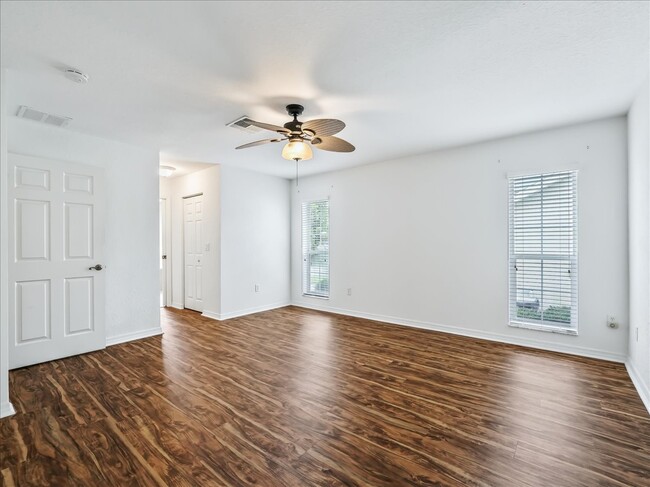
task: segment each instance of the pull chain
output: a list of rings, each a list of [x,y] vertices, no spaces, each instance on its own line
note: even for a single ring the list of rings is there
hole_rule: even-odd
[[[299,159],[295,159],[296,163],[296,187],[298,187],[299,173],[299,169],[298,165],[299,163]]]

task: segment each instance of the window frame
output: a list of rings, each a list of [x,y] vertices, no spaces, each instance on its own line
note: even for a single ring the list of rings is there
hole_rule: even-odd
[[[577,336],[579,321],[579,275],[578,271],[579,257],[579,226],[578,221],[579,211],[579,185],[578,170],[574,168],[561,169],[563,170],[541,171],[519,174],[507,174],[508,208],[508,297],[507,303],[508,309],[508,326],[512,327]],[[573,224],[573,253],[565,257],[558,254],[514,254],[514,214],[512,196],[512,185],[514,180],[523,178],[551,176],[564,173],[570,174],[573,179],[574,189]],[[571,323],[566,325],[561,325],[556,322],[513,317],[513,299],[517,301],[516,272],[514,262],[521,258],[544,261],[569,261],[572,278],[571,313]]]
[[[331,255],[330,251],[331,247],[331,199],[326,195],[325,197],[319,197],[306,199],[301,201],[300,206],[301,232],[301,257],[302,261],[301,274],[301,291],[303,297],[313,298],[325,300],[329,300],[331,295]],[[328,244],[327,255],[327,269],[328,283],[327,294],[319,294],[304,288],[307,281],[307,274],[309,267],[308,262],[305,258],[305,243],[304,239],[305,235],[305,221],[303,208],[306,205],[319,202],[327,202],[328,220],[328,229],[327,240]]]

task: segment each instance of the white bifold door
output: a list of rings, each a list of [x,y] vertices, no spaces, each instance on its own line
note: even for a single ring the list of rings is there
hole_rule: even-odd
[[[190,309],[203,312],[202,280],[203,242],[203,210],[202,195],[197,195],[183,199],[184,217],[184,263],[185,285],[185,298],[184,307]]]
[[[105,348],[106,343],[104,324],[104,284],[105,274],[103,258],[103,171],[97,167],[10,154],[9,159],[9,337],[9,365],[11,369]]]

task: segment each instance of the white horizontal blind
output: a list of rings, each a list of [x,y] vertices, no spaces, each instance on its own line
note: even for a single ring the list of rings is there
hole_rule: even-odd
[[[302,203],[302,243],[303,265],[303,294],[322,297],[329,297],[330,284],[329,267],[329,200],[316,200]]]
[[[536,325],[571,330],[577,330],[577,285],[578,281],[577,252],[578,245],[577,224],[577,171],[568,171],[509,178],[509,185],[510,322]]]

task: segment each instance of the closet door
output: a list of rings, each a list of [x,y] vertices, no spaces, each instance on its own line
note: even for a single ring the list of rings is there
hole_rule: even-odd
[[[184,307],[190,309],[197,311],[203,311],[202,276],[202,272],[203,250],[204,246],[203,239],[203,210],[202,195],[197,195],[183,200],[184,204],[184,262],[185,284],[185,300]]]

